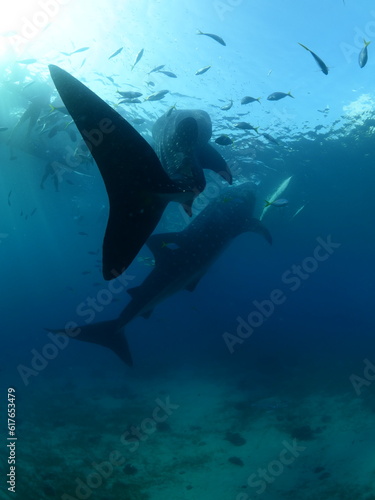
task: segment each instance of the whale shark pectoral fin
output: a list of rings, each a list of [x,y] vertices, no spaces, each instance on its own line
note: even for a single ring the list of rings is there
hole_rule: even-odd
[[[268,243],[272,245],[272,237],[269,231],[262,223],[259,219],[253,218],[252,218],[250,222],[250,231],[257,233],[265,238]]]
[[[82,341],[97,344],[112,350],[123,362],[129,366],[133,366],[133,362],[129,346],[123,330],[118,328],[117,320],[111,320],[83,326],[76,327],[77,332],[74,332],[74,335],[65,329],[52,329],[46,328],[47,331],[54,334],[59,334]]]
[[[103,274],[105,279],[110,280],[125,270],[130,264],[147,238],[155,228],[167,204],[166,197],[163,202],[158,198],[157,194],[169,194],[168,202],[174,199],[178,200],[181,190],[167,175],[153,149],[141,135],[123,118],[97,95],[71,75],[55,65],[49,65],[52,78],[64,104],[69,112],[96,162],[104,182],[109,199],[110,213],[104,244]]]
[[[226,162],[219,152],[210,144],[206,144],[200,148],[198,155],[199,160],[201,165],[203,169],[209,169],[220,175],[231,185],[232,183],[232,175],[230,170]]]

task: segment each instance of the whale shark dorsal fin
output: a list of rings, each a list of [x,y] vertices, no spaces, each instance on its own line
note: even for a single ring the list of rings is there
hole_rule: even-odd
[[[120,274],[129,266],[148,237],[156,227],[168,202],[181,192],[181,188],[169,179],[153,149],[141,135],[121,116],[93,92],[66,71],[54,65],[49,65],[50,73],[63,102],[73,119],[97,164],[104,182],[109,199],[110,208],[109,217],[103,244],[103,275],[106,280],[112,279]]]
[[[250,221],[250,231],[257,233],[265,238],[268,243],[272,245],[272,237],[269,231],[263,224],[260,220],[256,218],[252,218]]]

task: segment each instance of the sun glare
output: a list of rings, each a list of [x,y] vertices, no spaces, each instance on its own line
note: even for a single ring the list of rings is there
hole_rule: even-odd
[[[2,36],[6,35],[10,36],[10,32],[16,31],[19,26],[21,22],[22,17],[27,15],[30,11],[38,5],[36,1],[32,0],[16,0],[12,2],[4,2],[0,9],[0,33]]]
[[[374,108],[374,101],[369,94],[362,94],[358,99],[345,106],[343,106],[343,110],[347,115],[352,116],[356,116],[362,114],[371,112]]]
[[[30,45],[58,16],[63,6],[69,3],[71,0],[15,0],[0,7],[0,57],[7,53],[20,57]]]

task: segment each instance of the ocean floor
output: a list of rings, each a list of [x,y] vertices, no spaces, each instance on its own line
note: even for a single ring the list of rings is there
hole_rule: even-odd
[[[62,499],[165,500],[244,500],[260,498],[267,500],[297,499],[302,500],[375,500],[375,445],[374,404],[349,392],[335,395],[326,393],[294,394],[291,386],[272,392],[252,383],[252,377],[226,373],[225,369],[198,369],[192,366],[184,366],[148,377],[135,373],[112,380],[99,372],[89,374],[72,372],[62,379],[51,377],[34,381],[33,397],[28,398],[29,390],[18,401],[19,408],[17,454],[17,493],[7,495],[3,487],[0,498],[15,498],[26,500]]]

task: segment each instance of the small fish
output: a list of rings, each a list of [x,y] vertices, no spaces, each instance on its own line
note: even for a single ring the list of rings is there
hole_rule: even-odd
[[[215,140],[215,144],[216,143],[220,145],[225,146],[233,144],[233,142],[231,138],[227,135],[223,135],[225,134],[221,135]]]
[[[231,108],[233,105],[233,100],[230,100],[230,103],[226,105],[221,107],[220,109],[226,111],[230,109],[231,109]]]
[[[161,65],[160,65],[151,70],[148,74],[150,74],[154,72],[158,72],[164,68],[165,66],[165,64]]]
[[[287,206],[289,202],[287,201],[289,200],[285,199],[280,198],[272,202],[265,200],[265,207],[272,206],[270,205],[277,207],[283,207]]]
[[[25,59],[23,60],[17,60],[16,62],[20,64],[24,64],[26,65],[33,64],[37,62],[37,59]]]
[[[137,261],[143,263],[145,265],[150,267],[155,265],[155,260],[150,257],[144,257],[140,256],[142,257],[137,257]]]
[[[169,117],[172,113],[175,109],[176,111],[176,104],[174,104],[174,105],[170,107],[166,114],[166,117]]]
[[[36,208],[34,208],[30,214],[30,217],[34,215],[37,210],[37,206]]]
[[[134,68],[138,63],[141,59],[144,53],[144,49],[141,49],[137,55],[133,64],[131,68],[131,72]]]
[[[36,80],[32,81],[26,84],[23,88],[24,91],[25,89],[30,87],[31,86],[37,82],[35,81]]]
[[[84,271],[80,274],[85,275],[91,274],[91,271]]]
[[[239,122],[235,124],[234,123],[234,128],[235,127],[242,130],[255,130],[258,134],[258,131],[259,127],[254,127],[250,124],[246,122]]]
[[[91,286],[95,287],[102,286],[102,283],[98,282],[96,282]]]
[[[10,192],[8,194],[8,205],[11,206],[11,201],[10,197],[11,199],[12,190],[10,190]]]
[[[80,70],[86,62],[86,58],[84,58],[80,66]]]
[[[145,99],[147,101],[155,101],[163,99],[168,92],[169,94],[169,90],[162,90],[153,94],[152,94]]]
[[[74,185],[73,181],[69,180],[71,179],[66,179],[66,182],[70,185]]]
[[[279,143],[270,135],[266,133],[262,133],[261,135],[265,137],[267,140],[276,145],[279,145]]]
[[[248,96],[246,96],[241,99],[241,104],[243,105],[254,102],[256,101],[260,103],[260,96],[259,98],[255,98]]]
[[[297,209],[297,210],[291,218],[291,220],[295,217],[303,210],[306,205],[305,203],[304,205],[303,205]]]
[[[126,99],[120,100],[118,104],[128,104],[141,103],[142,101],[140,99],[136,98],[128,98]]]
[[[48,137],[51,138],[55,136],[60,129],[60,125],[55,125],[55,126],[51,128],[48,132]]]
[[[361,51],[359,55],[359,59],[358,60],[360,68],[362,68],[367,64],[368,58],[368,53],[367,46],[372,42],[364,40],[364,46]]]
[[[153,87],[155,86],[155,83],[152,81],[148,81],[150,82],[146,82],[147,85]]]
[[[8,130],[8,127],[0,127],[0,132],[4,132],[4,131]]]
[[[211,67],[212,66],[207,66],[205,67],[204,67],[196,71],[195,75],[199,75],[203,74],[208,71]]]
[[[330,107],[329,106],[325,106],[327,107],[321,110],[316,110],[319,112],[324,114],[328,114],[330,110]]]
[[[177,78],[177,75],[172,72],[168,71],[159,70],[158,73],[161,73],[171,78]]]
[[[226,46],[226,44],[223,39],[219,36],[214,34],[206,33],[203,32],[199,30],[198,31],[197,35],[202,35],[207,36],[213,39],[219,43],[224,46]]]
[[[176,250],[180,248],[177,244],[172,242],[170,243],[163,242],[162,244],[162,248],[166,248],[165,247],[171,250]]]
[[[63,114],[69,115],[69,113],[66,107],[64,106],[53,106],[51,103],[50,105],[51,113],[57,111]]]
[[[74,142],[78,141],[77,140],[77,135],[75,131],[76,130],[70,129],[68,129],[67,132],[69,136],[71,141]]]
[[[84,236],[88,236],[88,233],[82,231],[77,234]]]
[[[60,53],[67,56],[70,56],[74,54],[79,53],[86,51],[90,49],[90,47],[84,47],[77,49],[74,51],[69,53],[63,52]]]
[[[127,98],[131,99],[141,97],[143,94],[141,92],[131,91],[117,91],[123,98]]]
[[[309,52],[310,52],[313,57],[323,73],[326,75],[328,75],[328,68],[324,62],[312,51],[308,48],[302,44],[298,42],[299,45]]]
[[[291,95],[291,92],[286,93],[280,92],[274,92],[267,97],[267,100],[272,101],[277,101],[284,98],[288,96],[292,98],[294,98],[295,97]]]
[[[223,197],[222,201],[223,203],[227,203],[233,200],[233,198],[229,196],[224,196],[226,197]]]
[[[115,57],[121,53],[123,49],[123,47],[122,47],[118,49],[115,52],[109,56],[108,60],[109,60]]]

